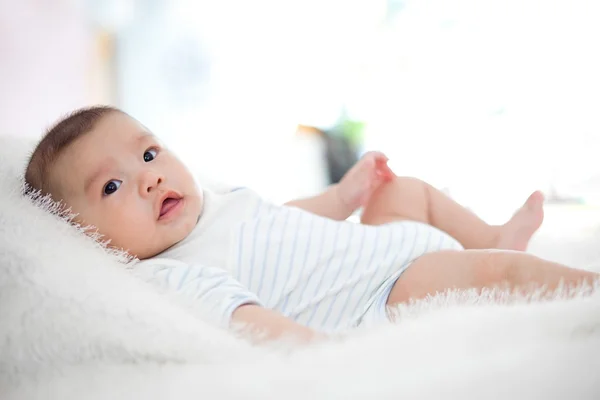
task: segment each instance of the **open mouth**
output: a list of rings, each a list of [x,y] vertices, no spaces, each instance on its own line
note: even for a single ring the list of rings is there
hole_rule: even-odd
[[[177,209],[179,209],[182,202],[182,198],[174,193],[169,193],[164,199],[161,204],[160,209],[159,215],[159,219],[165,218],[175,213]]]
[[[175,198],[168,198],[163,201],[161,208],[160,215],[161,216],[162,216],[166,214],[173,208],[177,205],[180,200]]]

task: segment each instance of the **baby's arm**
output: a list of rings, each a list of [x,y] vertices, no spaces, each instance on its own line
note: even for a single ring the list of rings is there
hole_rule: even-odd
[[[344,220],[350,216],[358,207],[353,207],[352,205],[344,203],[340,195],[339,188],[339,184],[334,184],[327,188],[327,190],[315,196],[296,200],[285,203],[285,205],[290,206],[297,207],[315,214],[336,220]]]
[[[346,173],[339,183],[331,186],[324,192],[316,196],[285,203],[289,206],[294,206],[316,214],[336,220],[344,220],[359,208],[366,205],[373,193],[381,184],[392,180],[394,175],[387,163],[388,159],[382,152],[368,152]]]
[[[199,265],[188,265],[179,261],[165,260],[152,276],[151,280],[174,289],[187,299],[192,300],[190,304],[195,311],[204,319],[227,328],[239,328],[243,333],[250,334],[259,341],[274,339],[285,336],[303,341],[308,341],[317,337],[316,332],[276,312],[261,306],[258,297],[247,289],[226,271],[220,268],[207,267]]]
[[[240,325],[243,330],[260,340],[270,340],[282,337],[287,337],[304,342],[312,341],[322,336],[310,328],[303,326],[275,311],[253,304],[247,304],[239,307],[233,312],[232,319],[233,325]]]

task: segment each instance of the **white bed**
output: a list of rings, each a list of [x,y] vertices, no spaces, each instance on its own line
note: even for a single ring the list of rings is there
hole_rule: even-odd
[[[207,325],[190,314],[183,303],[157,293],[128,274],[116,258],[54,216],[49,215],[20,196],[19,179],[29,144],[9,137],[0,137],[0,362],[0,399],[13,399],[263,399],[274,398],[297,399],[430,399],[449,398],[472,399],[600,399],[600,294],[531,304],[517,300],[496,304],[470,293],[440,296],[404,310],[401,323],[369,331],[358,331],[338,342],[303,348],[286,345],[259,349]],[[572,264],[591,268],[598,257],[598,226],[581,231],[585,237],[568,240],[569,232],[553,229],[559,216],[549,214],[548,226],[536,237],[531,251]]]

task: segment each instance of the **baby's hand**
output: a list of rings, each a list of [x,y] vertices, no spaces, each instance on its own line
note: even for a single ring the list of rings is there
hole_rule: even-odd
[[[353,211],[367,204],[372,194],[385,182],[389,182],[394,178],[394,174],[387,164],[388,159],[382,152],[368,152],[346,173],[337,186],[340,202]]]

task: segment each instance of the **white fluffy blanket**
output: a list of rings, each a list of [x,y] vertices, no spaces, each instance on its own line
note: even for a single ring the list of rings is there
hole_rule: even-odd
[[[516,300],[498,305],[474,294],[441,296],[403,310],[401,323],[352,334],[342,340],[306,348],[256,348],[206,324],[188,312],[187,308],[131,277],[119,260],[57,217],[43,211],[21,196],[19,179],[29,144],[0,136],[0,346],[0,399],[201,399],[440,399],[600,399],[600,295],[592,295],[535,304]]]

